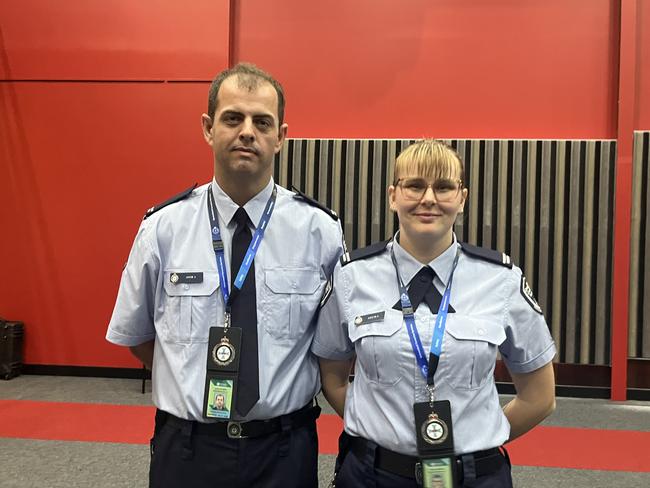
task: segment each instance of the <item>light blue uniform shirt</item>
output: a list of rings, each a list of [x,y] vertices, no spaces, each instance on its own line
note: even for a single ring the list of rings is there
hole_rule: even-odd
[[[108,341],[124,346],[133,346],[155,339],[152,375],[154,404],[159,408],[181,418],[201,421],[206,371],[209,328],[224,324],[224,308],[207,210],[207,184],[194,190],[188,198],[163,208],[142,222],[123,273],[117,299],[106,337]],[[342,251],[342,233],[340,224],[323,211],[294,197],[294,193],[278,186],[277,201],[262,242],[255,258],[260,399],[244,419],[268,419],[297,410],[306,404],[321,390],[317,362],[309,351],[315,329],[315,316],[325,285]],[[213,180],[212,184],[229,273],[232,236],[236,227],[233,217],[238,207]],[[258,224],[274,185],[273,181],[244,206],[254,226]],[[170,275],[179,273],[200,272],[204,274],[202,283],[172,283]]]
[[[372,440],[382,447],[408,455],[417,455],[413,408],[415,402],[429,401],[426,382],[417,366],[401,310],[392,309],[399,300],[396,273],[389,253],[393,247],[401,278],[408,284],[423,265],[392,240],[381,254],[355,260],[343,266],[337,264],[333,277],[333,290],[320,313],[312,350],[318,356],[334,360],[356,357],[355,378],[347,390],[344,417],[345,430],[351,435]],[[556,350],[543,316],[522,293],[522,272],[515,266],[510,269],[461,252],[453,280],[450,303],[456,312],[448,314],[441,357],[434,379],[436,400],[449,400],[451,404],[455,450],[459,454],[496,447],[508,441],[510,426],[500,406],[493,375],[498,350],[511,373],[524,373],[536,370],[552,360]],[[458,245],[454,236],[453,245],[428,265],[437,273],[433,284],[443,295]],[[423,301],[415,312],[415,321],[425,352],[430,349],[437,310],[431,311]],[[384,311],[384,319],[364,321],[360,317]]]

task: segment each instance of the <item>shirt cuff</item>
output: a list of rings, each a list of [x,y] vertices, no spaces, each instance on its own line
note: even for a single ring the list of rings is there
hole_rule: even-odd
[[[112,329],[108,329],[106,336],[106,340],[114,344],[122,346],[136,346],[141,344],[147,342],[154,340],[156,335],[155,333],[144,335],[139,336],[125,335],[118,332]]]
[[[342,351],[338,349],[334,349],[323,345],[314,339],[311,346],[311,350],[313,354],[319,357],[330,360],[345,360],[349,359],[353,357],[355,353],[353,349],[346,351]]]
[[[556,354],[556,348],[554,343],[550,343],[546,349],[536,357],[524,363],[512,362],[503,357],[502,357],[509,371],[516,374],[528,373],[534,371],[551,362]]]

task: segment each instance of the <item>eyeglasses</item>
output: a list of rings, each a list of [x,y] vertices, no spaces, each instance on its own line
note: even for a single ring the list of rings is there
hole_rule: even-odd
[[[448,203],[453,201],[457,198],[462,186],[462,180],[458,179],[439,179],[431,183],[422,178],[400,178],[395,182],[395,186],[399,186],[402,190],[404,196],[407,200],[416,201],[420,201],[430,186],[438,203]]]

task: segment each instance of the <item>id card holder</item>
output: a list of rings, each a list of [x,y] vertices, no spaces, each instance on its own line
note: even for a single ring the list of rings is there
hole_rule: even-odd
[[[446,400],[432,402],[422,402],[414,404],[416,442],[421,468],[421,483],[424,488],[457,488],[456,459],[454,453],[453,433],[450,402]]]
[[[242,330],[237,327],[210,327],[209,336],[203,408],[203,416],[207,419],[214,419],[229,420],[235,407],[235,402],[237,391],[237,386]]]

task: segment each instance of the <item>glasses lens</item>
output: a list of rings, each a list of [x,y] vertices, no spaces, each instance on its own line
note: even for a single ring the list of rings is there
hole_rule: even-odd
[[[437,201],[444,203],[454,201],[458,195],[460,188],[460,182],[456,180],[440,179],[434,182],[431,186]],[[429,182],[421,178],[407,178],[399,182],[402,188],[405,199],[420,201],[429,187]]]
[[[437,200],[441,202],[450,202],[455,200],[458,195],[460,188],[460,184],[458,181],[443,179],[435,181],[432,186]]]

